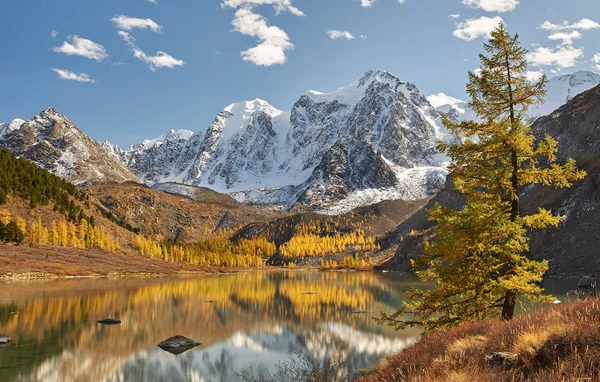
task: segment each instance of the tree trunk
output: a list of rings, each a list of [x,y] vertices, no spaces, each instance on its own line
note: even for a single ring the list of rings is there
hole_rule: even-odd
[[[506,293],[504,297],[504,300],[502,310],[502,320],[503,320],[507,321],[512,319],[514,315],[514,313],[516,302],[516,295],[515,293],[510,291],[506,291]]]

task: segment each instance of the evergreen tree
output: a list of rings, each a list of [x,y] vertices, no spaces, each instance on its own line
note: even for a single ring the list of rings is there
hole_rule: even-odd
[[[511,36],[502,24],[492,32],[491,40],[484,45],[487,55],[480,55],[481,69],[479,73],[469,73],[468,92],[471,98],[470,105],[482,122],[469,121],[454,123],[445,118],[445,124],[460,143],[439,143],[439,149],[451,157],[450,173],[455,185],[455,191],[463,195],[467,201],[460,211],[438,205],[429,211],[429,219],[437,222],[436,237],[432,242],[426,242],[423,256],[412,264],[421,280],[435,282],[435,290],[412,290],[408,294],[411,301],[390,316],[382,313],[378,321],[394,326],[398,329],[408,326],[421,326],[429,331],[451,327],[461,323],[498,315],[507,320],[513,317],[517,295],[533,301],[547,301],[549,297],[543,295],[543,289],[538,285],[548,267],[547,261],[534,261],[528,258],[529,246],[528,231],[559,225],[563,218],[541,208],[534,214],[522,216],[519,203],[519,193],[525,186],[535,184],[559,188],[566,187],[585,176],[585,172],[578,170],[572,158],[563,164],[557,163],[557,142],[548,136],[537,143],[525,118],[525,113],[530,105],[541,101],[545,93],[546,76],[533,85],[526,78],[526,50],[520,46],[517,35]],[[399,317],[410,311],[414,315],[414,319],[403,321]]]

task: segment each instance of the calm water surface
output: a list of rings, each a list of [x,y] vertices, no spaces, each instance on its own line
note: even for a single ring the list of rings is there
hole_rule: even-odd
[[[293,354],[305,353],[316,360],[332,359],[343,362],[351,373],[379,363],[385,356],[395,353],[413,342],[419,336],[416,331],[399,332],[374,324],[371,318],[381,311],[391,312],[406,298],[402,291],[418,283],[413,277],[399,274],[345,273],[292,271],[288,272],[263,272],[178,279],[66,280],[0,283],[0,333],[12,336],[14,343],[0,348],[0,381],[236,381],[240,373],[251,368],[257,372],[276,371],[277,365],[290,360]],[[179,333],[203,344],[178,356],[166,352],[155,346],[161,341]],[[122,323],[116,326],[101,326],[95,321],[108,317],[120,318]]]

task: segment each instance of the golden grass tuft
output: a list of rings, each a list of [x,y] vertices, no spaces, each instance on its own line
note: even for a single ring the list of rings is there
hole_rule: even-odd
[[[447,348],[447,354],[451,355],[464,353],[465,351],[483,347],[487,342],[487,338],[483,336],[479,335],[475,335],[458,339],[451,343]]]

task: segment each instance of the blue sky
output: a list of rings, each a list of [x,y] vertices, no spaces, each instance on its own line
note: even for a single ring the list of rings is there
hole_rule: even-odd
[[[600,2],[595,0],[210,0],[5,0],[0,3],[0,20],[4,36],[0,41],[0,121],[7,122],[16,117],[29,119],[48,106],[54,106],[93,138],[112,142],[124,146],[163,134],[170,129],[204,130],[222,108],[231,103],[260,97],[287,111],[306,90],[332,91],[350,82],[370,69],[388,70],[407,81],[414,82],[425,95],[441,92],[463,99],[467,72],[478,67],[477,57],[488,29],[501,17],[511,32],[520,34],[522,43],[533,52],[530,57],[532,76],[541,71],[549,75],[573,72],[580,69],[600,71]]]

